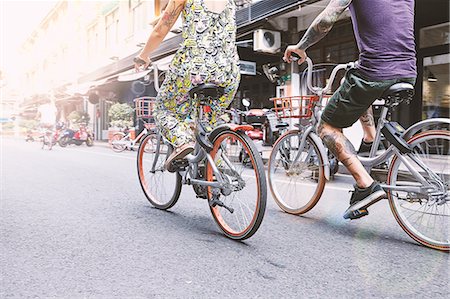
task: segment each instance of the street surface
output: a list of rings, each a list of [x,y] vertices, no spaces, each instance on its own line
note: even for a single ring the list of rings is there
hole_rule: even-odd
[[[352,222],[343,219],[342,215],[347,207],[352,180],[347,176],[341,175],[327,185],[322,199],[312,211],[301,217],[283,213],[272,199],[269,192],[266,214],[259,231],[251,238],[243,242],[232,241],[223,236],[217,227],[204,200],[196,199],[190,186],[184,186],[180,200],[168,213],[152,207],[143,195],[137,177],[135,152],[116,153],[98,143],[91,148],[83,146],[54,147],[52,151],[40,150],[40,143],[27,143],[22,140],[3,138],[1,161],[1,281],[0,298],[149,298],[153,297],[174,298],[364,298],[368,297],[391,298],[449,298],[449,255],[419,245],[407,236],[395,221],[386,200],[371,207],[369,216]]]

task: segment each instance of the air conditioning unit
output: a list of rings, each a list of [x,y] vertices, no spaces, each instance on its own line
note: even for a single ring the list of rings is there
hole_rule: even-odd
[[[254,44],[254,51],[260,52],[273,53],[279,52],[281,45],[281,36],[280,32],[262,29],[254,30],[254,35],[253,37],[254,41],[253,46]]]

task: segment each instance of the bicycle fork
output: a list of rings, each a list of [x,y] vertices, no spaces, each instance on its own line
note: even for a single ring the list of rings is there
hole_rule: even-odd
[[[294,166],[298,161],[306,145],[306,140],[308,136],[311,138],[312,142],[316,144],[317,148],[318,148],[321,159],[319,159],[319,165],[324,167],[324,175],[327,181],[330,179],[330,164],[326,150],[320,138],[314,131],[314,126],[309,126],[301,135],[301,139],[299,144],[297,153],[292,163],[289,167],[288,171],[292,171]],[[310,158],[311,152],[308,152],[307,160]]]

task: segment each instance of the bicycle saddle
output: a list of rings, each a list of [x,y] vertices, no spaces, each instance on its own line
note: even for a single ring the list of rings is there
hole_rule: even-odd
[[[224,93],[224,88],[211,83],[205,83],[197,86],[193,88],[189,91],[189,95],[192,99],[196,97],[199,98],[208,98],[206,97],[215,98],[220,98]]]
[[[385,105],[391,107],[396,106],[402,102],[406,100],[408,104],[412,99],[414,95],[414,86],[408,83],[402,82],[403,83],[398,83],[394,84],[391,86],[386,90],[384,92],[381,98],[386,100],[386,101]]]

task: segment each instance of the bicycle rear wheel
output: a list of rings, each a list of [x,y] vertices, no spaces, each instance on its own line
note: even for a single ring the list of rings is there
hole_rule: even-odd
[[[122,133],[114,133],[112,137],[110,143],[111,149],[116,152],[120,152],[124,151],[126,147],[125,144],[120,143],[121,139],[126,135]]]
[[[154,133],[150,133],[143,138],[138,149],[137,166],[139,181],[143,191],[146,197],[152,205],[159,209],[165,210],[171,208],[178,200],[181,190],[181,175],[178,173],[172,173],[167,171],[164,166],[164,162],[172,150],[171,145],[164,143],[162,137],[161,137]]]
[[[313,208],[319,200],[324,190],[325,180],[323,159],[320,153],[317,145],[310,136],[307,137],[305,145],[301,153],[299,153],[299,147],[301,140],[301,136],[298,130],[292,130],[281,136],[276,142],[272,150],[269,161],[268,178],[269,185],[273,198],[281,209],[286,212],[292,214],[302,214],[307,212]],[[293,163],[297,156],[298,156],[297,162]]]
[[[387,193],[392,211],[397,221],[406,233],[416,241],[428,247],[445,251],[450,251],[450,196],[449,191],[450,169],[450,131],[428,131],[414,136],[407,142],[414,147],[414,154],[403,156],[426,180],[433,188],[428,192],[424,190],[420,193],[394,190]],[[391,163],[387,181],[388,185],[399,186],[422,187],[422,183],[416,179],[402,161],[395,156]],[[424,167],[419,166],[412,158],[416,159],[423,163]]]
[[[210,154],[213,159],[218,170],[226,182],[226,187],[221,190],[217,188],[208,187],[208,198],[210,202],[210,209],[214,219],[222,231],[230,238],[237,240],[242,240],[251,237],[258,229],[263,219],[266,205],[267,192],[266,181],[262,159],[250,138],[242,132],[236,132],[228,130],[218,134],[213,141],[213,149]],[[217,181],[210,163],[208,162],[206,172],[206,179],[211,182]],[[243,151],[249,158],[249,167],[242,164],[239,160],[239,154]],[[216,205],[211,207],[211,203],[216,197],[224,206]],[[231,212],[227,207],[234,210]]]

